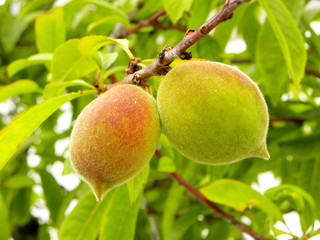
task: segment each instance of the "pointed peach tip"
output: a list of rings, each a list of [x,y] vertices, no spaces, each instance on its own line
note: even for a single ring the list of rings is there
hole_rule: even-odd
[[[102,201],[107,192],[109,192],[109,189],[104,189],[100,187],[95,187],[93,186],[91,187],[93,192],[95,196],[97,201],[100,202]]]
[[[265,144],[261,147],[263,148],[260,148],[256,155],[257,157],[262,158],[266,160],[268,160],[270,157],[266,144]]]

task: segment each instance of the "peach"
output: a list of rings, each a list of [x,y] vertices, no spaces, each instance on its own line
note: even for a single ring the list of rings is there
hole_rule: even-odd
[[[138,174],[149,162],[155,151],[159,140],[160,132],[160,122],[155,99],[149,94],[137,86],[125,84],[113,87],[86,106],[79,115],[71,134],[70,153],[72,165],[81,178],[90,185],[98,201],[100,201],[106,192],[115,187],[128,181]]]
[[[170,141],[179,152],[192,160],[206,164],[227,164],[251,157],[256,157],[268,159],[269,155],[266,146],[266,137],[268,129],[269,119],[267,106],[262,94],[256,84],[244,73],[228,65],[207,61],[188,61],[173,68],[160,83],[157,100],[161,120],[164,132]]]

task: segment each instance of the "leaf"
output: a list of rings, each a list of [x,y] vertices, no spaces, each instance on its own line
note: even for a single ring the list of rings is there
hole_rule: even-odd
[[[43,98],[44,100],[48,100],[54,97],[60,96],[63,95],[66,88],[72,86],[83,86],[92,89],[96,89],[94,86],[82,80],[72,80],[74,81],[66,82],[55,82],[47,84],[44,90],[43,91]]]
[[[23,226],[27,224],[30,220],[31,219],[31,215],[29,210],[31,206],[32,187],[28,188],[24,188],[18,189],[14,199],[13,200],[10,214],[11,216],[11,221],[13,225]]]
[[[300,215],[300,220],[303,231],[306,232],[314,223],[316,206],[315,202],[311,196],[306,192],[302,189],[294,185],[285,184],[269,189],[264,194],[273,201],[281,209],[285,212],[296,210]]]
[[[307,57],[306,52],[304,45],[304,39],[294,19],[284,4],[281,0],[258,0],[263,7],[267,13],[269,21],[277,39],[281,48],[283,55],[292,78],[296,86],[298,86],[304,74],[305,70],[306,61]]]
[[[230,169],[230,165],[226,164],[227,165],[207,165],[206,167],[209,177],[210,175],[210,180],[213,181],[222,178],[228,171]]]
[[[293,237],[294,237],[292,234],[276,228],[272,228],[273,232],[276,237],[282,235],[289,235]]]
[[[83,195],[76,206],[71,212],[63,221],[60,227],[59,232],[59,240],[94,240],[97,238],[99,230],[99,225],[103,216],[105,210],[107,206],[106,197],[102,202],[97,202],[91,191],[89,191],[84,195]]]
[[[114,62],[117,58],[118,57],[118,53],[117,52],[111,53],[107,53],[99,51],[97,52],[93,56],[94,59],[99,66],[102,71],[104,71],[110,67]]]
[[[174,225],[173,230],[170,234],[168,239],[171,240],[182,239],[183,234],[187,231],[187,229],[191,227],[193,224],[197,224],[198,219],[199,215],[203,214],[207,209],[206,207],[200,205],[200,206],[195,207],[188,209],[188,211],[181,217],[177,220],[176,221]]]
[[[287,74],[288,69],[287,69],[284,57],[281,52],[281,48],[271,27],[271,26],[267,20],[263,25],[259,33],[257,41],[256,56],[256,61],[257,67],[262,77],[262,84],[265,86],[267,94],[269,95],[274,105],[278,103],[280,99],[283,94],[285,86],[288,81]]]
[[[163,1],[152,0],[150,1],[145,1],[137,13],[136,17],[137,17],[138,20],[144,20],[150,18],[150,17],[163,9],[162,2]]]
[[[64,21],[63,16],[63,7],[56,7],[54,10],[46,14],[42,15],[38,17],[35,23],[36,39],[36,44],[39,52],[53,52],[56,47],[65,41],[66,37],[66,33]]]
[[[38,85],[38,84],[31,80],[20,80],[4,86],[0,86],[0,102],[1,102],[7,99],[18,95],[34,92],[41,92],[41,88]]]
[[[91,56],[96,52],[102,47],[112,43],[117,45],[119,46],[126,52],[130,59],[133,58],[133,55],[129,49],[129,43],[127,39],[116,39],[104,36],[98,35],[94,35],[96,36],[87,36],[83,38],[80,39],[79,46],[79,51],[82,55],[87,56]]]
[[[126,186],[123,185],[111,191],[106,197],[107,207],[104,213],[104,216],[101,225],[100,231],[99,240],[120,239],[133,240],[136,227],[136,223],[138,212],[140,206],[142,193],[138,195],[140,196],[130,205],[129,194]]]
[[[173,23],[176,24],[181,17],[182,17],[184,12],[187,11],[189,11],[192,5],[193,0],[162,0],[163,7]]]
[[[173,182],[173,183],[170,189],[165,202],[163,214],[161,224],[162,235],[164,240],[168,240],[174,226],[175,221],[177,212],[183,198],[184,189],[176,182]]]
[[[8,70],[9,77],[11,77],[15,75],[18,72],[24,69],[34,65],[42,64],[47,65],[45,64],[50,64],[52,60],[52,54],[36,54],[26,59],[20,59],[13,62],[9,65]]]
[[[294,139],[290,140],[281,142],[280,141],[279,146],[281,150],[284,154],[289,154],[295,157],[296,158],[309,159],[311,158],[319,155],[320,137],[320,135],[312,135],[310,136],[301,137]]]
[[[150,166],[148,164],[139,174],[128,182],[127,185],[130,200],[130,204],[133,204],[137,199],[141,193],[148,179],[149,174],[150,170]]]
[[[21,113],[8,125],[0,131],[0,171],[8,161],[17,150],[20,146],[32,133],[44,121],[62,105],[67,102],[72,100],[78,97],[88,95],[88,93],[73,93],[66,95],[57,97],[49,100],[37,105],[33,106]]]
[[[298,24],[300,19],[304,11],[304,7],[305,3],[306,0],[283,0],[284,3],[288,9],[292,14],[292,15]]]
[[[258,34],[256,34],[260,32],[261,25],[258,20],[258,15],[257,13],[259,8],[257,2],[254,3],[249,5],[247,9],[243,15],[239,24],[238,30],[241,34],[242,33],[244,41],[246,42],[247,50],[252,58],[254,59],[256,55],[256,50],[258,39]]]
[[[315,159],[311,159],[306,161],[303,161],[301,165],[299,166],[299,170],[298,175],[295,175],[298,181],[299,185],[300,186],[309,193],[310,193],[313,198],[317,204],[315,213],[318,217],[319,219],[320,213],[320,194],[319,196],[320,186],[319,184],[320,180],[320,158],[319,154],[318,154]]]
[[[112,4],[102,0],[78,0],[75,2],[70,2],[69,4],[71,7],[73,3],[77,4],[80,3],[84,4],[84,6],[91,4],[94,4],[99,6],[100,7],[105,8],[108,12],[112,12],[112,13],[122,17],[122,18],[127,19],[127,17],[124,13],[124,12],[117,8],[116,5],[117,4]]]
[[[6,203],[4,199],[1,190],[0,195],[0,213],[1,211],[0,218],[0,227],[1,225],[0,238],[1,240],[5,240],[10,239],[10,220],[8,214],[8,209],[6,205]]]
[[[220,179],[200,189],[200,192],[207,198],[211,201],[225,205],[233,208],[239,211],[243,211],[250,206],[256,207],[278,220],[282,220],[282,216],[278,208],[267,198],[262,195],[258,192],[253,189],[249,186],[241,182],[235,180],[227,179]]]
[[[82,55],[79,50],[78,45],[81,41],[78,39],[71,39],[62,44],[56,48],[53,55],[52,68],[52,81],[68,81],[72,80],[77,79],[90,73],[98,67],[94,60],[90,57]]]
[[[21,8],[20,16],[24,16],[29,13],[36,11],[36,10],[41,9],[44,5],[48,3],[50,4],[50,0],[32,0],[34,1],[30,1],[26,2],[22,9]]]
[[[15,17],[10,14],[7,13],[3,16],[1,16],[1,22],[2,20],[1,27],[1,35],[0,33],[1,40],[3,47],[6,52],[11,52],[14,48],[20,37],[27,24],[24,20],[25,19],[21,18]]]
[[[34,180],[25,175],[21,174],[18,174],[11,177],[6,181],[5,186],[8,188],[16,188],[16,189],[28,187],[30,188],[31,187],[35,184]]]
[[[188,24],[188,29],[198,29],[206,20],[211,9],[212,2],[211,1],[203,0],[197,0],[193,2],[191,14]]]
[[[42,186],[46,203],[47,206],[50,212],[50,218],[52,221],[53,225],[57,225],[57,218],[59,213],[59,209],[62,203],[65,196],[63,187],[58,184],[54,178],[48,171],[44,170],[40,170],[39,172],[41,179]]]
[[[176,171],[176,167],[174,161],[171,157],[167,156],[164,156],[159,159],[158,166],[157,170],[160,172],[174,172]]]
[[[98,21],[93,22],[88,26],[87,31],[89,33],[99,28],[103,28],[105,32],[106,31],[108,30],[110,31],[113,29],[115,24],[120,23],[124,24],[127,27],[125,28],[130,28],[130,24],[127,19],[119,16],[107,16],[103,18],[98,20]]]
[[[218,42],[220,46],[221,49],[225,49],[228,43],[234,29],[237,25],[240,20],[246,11],[249,5],[245,4],[247,5],[242,5],[237,11],[231,19],[217,26],[214,31],[214,37]]]

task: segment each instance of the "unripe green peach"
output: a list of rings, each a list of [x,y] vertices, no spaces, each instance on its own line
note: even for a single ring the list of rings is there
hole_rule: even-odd
[[[73,129],[71,136],[70,153],[72,165],[83,180],[89,184],[98,200],[101,200],[105,192],[123,183],[128,181],[135,176],[147,165],[155,151],[157,146],[160,134],[160,122],[155,99],[143,90],[136,86],[125,84],[126,85],[115,86],[100,96],[85,107],[80,114]]]
[[[254,82],[246,75],[233,67],[219,63],[207,61],[189,61],[181,64],[171,70],[160,84],[158,92],[158,106],[163,129],[168,138],[178,151],[192,160],[206,164],[225,164],[235,162],[250,157],[257,157],[268,159],[269,155],[266,146],[266,136],[268,129],[269,117],[266,103],[260,91]]]

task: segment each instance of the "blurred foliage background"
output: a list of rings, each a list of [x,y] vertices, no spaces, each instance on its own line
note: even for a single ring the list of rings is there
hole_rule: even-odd
[[[68,142],[73,123],[82,109],[97,96],[100,82],[111,83],[122,79],[131,56],[140,57],[144,65],[149,64],[165,46],[175,46],[183,37],[187,29],[196,29],[223,6],[224,0],[77,0],[67,2],[47,0],[1,0],[0,5],[0,153],[0,240],[15,239],[110,239],[114,240],[145,239],[213,239],[218,240],[251,238],[220,218],[202,204],[169,176],[170,172],[177,171],[208,198],[232,216],[258,233],[270,239],[319,239],[320,229],[320,60],[320,2],[316,0],[253,0],[240,6],[234,13],[233,18],[219,25],[214,31],[190,48],[194,57],[227,63],[240,69],[250,76],[260,87],[268,103],[271,118],[268,136],[268,147],[271,157],[268,161],[253,158],[229,165],[219,166],[204,166],[190,161],[176,152],[163,134],[159,146],[162,157],[154,156],[146,169],[132,181],[110,192],[102,202],[97,203],[87,185],[75,176],[69,161]],[[155,22],[135,31],[126,31],[133,28],[141,21],[149,19],[163,9],[167,12]],[[152,77],[149,81],[155,97],[161,77]]]

